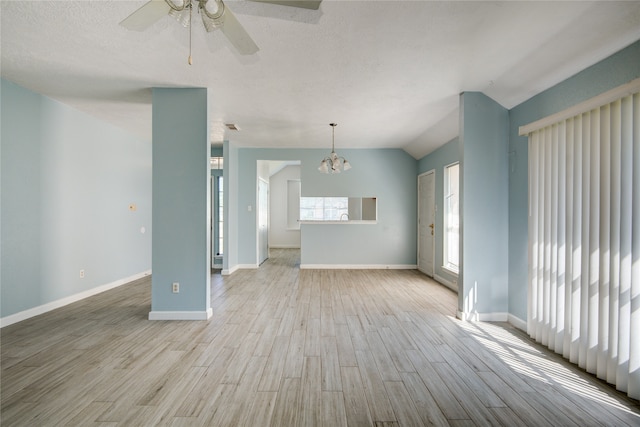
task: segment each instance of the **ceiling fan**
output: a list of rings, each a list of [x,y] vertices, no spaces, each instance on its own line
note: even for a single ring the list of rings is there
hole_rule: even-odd
[[[151,0],[135,11],[119,24],[130,30],[143,31],[166,15],[174,16],[184,27],[190,26],[194,7],[201,16],[206,31],[211,32],[219,28],[241,55],[255,54],[259,49],[232,12],[222,0]],[[322,0],[250,0],[260,2],[317,10]],[[189,56],[189,64],[191,64],[191,56]]]

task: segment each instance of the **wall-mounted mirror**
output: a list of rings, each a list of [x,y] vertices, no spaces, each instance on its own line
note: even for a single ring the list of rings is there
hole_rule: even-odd
[[[350,197],[348,200],[348,216],[349,220],[354,220],[375,221],[377,218],[377,209],[376,198],[372,198]]]

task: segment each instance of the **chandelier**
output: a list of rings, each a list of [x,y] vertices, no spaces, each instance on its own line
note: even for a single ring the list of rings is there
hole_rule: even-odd
[[[335,144],[335,129],[336,123],[329,123],[332,128],[332,150],[329,156],[326,157],[322,160],[318,169],[322,173],[326,173],[324,174],[333,173],[331,174],[340,173],[342,170],[346,171],[352,168],[350,163],[343,157],[339,157],[335,152],[334,146]]]

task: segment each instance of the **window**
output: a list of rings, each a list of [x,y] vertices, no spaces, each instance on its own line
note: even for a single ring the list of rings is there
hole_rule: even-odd
[[[444,252],[443,257],[444,263],[444,267],[456,273],[459,271],[459,164],[455,163],[446,167],[444,171],[444,237],[443,248]]]
[[[210,157],[210,169],[216,170],[220,170],[224,169],[224,158],[222,157]]]
[[[348,197],[300,197],[300,221],[339,221],[347,217],[348,219]]]
[[[216,216],[216,232],[214,237],[217,245],[215,249],[217,256],[223,255],[224,230],[224,185],[223,176],[218,176],[216,182],[217,183],[216,188],[217,191],[216,196],[216,202],[215,207],[217,215]]]
[[[640,297],[640,180],[640,151],[640,92],[629,94],[630,88],[626,85],[594,99],[605,104],[596,107],[589,102],[567,110],[567,116],[552,124],[529,132],[528,170],[529,174],[529,243],[528,258],[529,272],[527,329],[530,336],[589,372],[612,384],[635,399],[640,399]]]

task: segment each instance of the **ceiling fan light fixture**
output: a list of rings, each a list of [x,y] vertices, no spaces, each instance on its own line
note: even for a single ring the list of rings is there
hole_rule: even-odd
[[[165,1],[173,10],[180,11],[188,7],[188,6],[191,2],[191,0],[165,0]]]
[[[223,20],[218,20],[218,21],[210,19],[206,15],[201,13],[202,19],[203,24],[207,32],[211,32],[215,30],[220,27],[223,23]]]
[[[230,9],[227,9],[225,3],[221,0],[149,0],[119,23],[122,27],[135,31],[143,31],[168,14],[177,19],[182,25],[191,29],[192,25],[191,21],[194,10],[202,15],[203,24],[207,32],[212,32],[218,27],[240,55],[252,55],[260,50]],[[296,7],[303,7],[317,9],[322,0],[300,0],[294,1],[280,0],[280,4]],[[190,30],[189,39],[189,62],[191,66],[191,40],[192,36]],[[279,2],[276,0],[260,0],[269,3]]]
[[[225,7],[224,3],[220,0],[199,0],[199,8],[203,23],[207,32],[211,32],[220,27],[224,24],[225,12]],[[216,9],[214,11],[210,11],[207,5],[212,3],[216,5]]]
[[[169,11],[169,15],[178,21],[183,27],[188,28],[190,25],[190,10],[189,8],[185,8],[179,11],[173,8]]]

